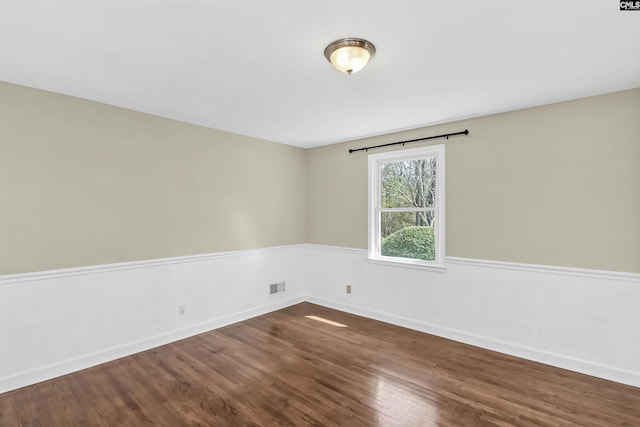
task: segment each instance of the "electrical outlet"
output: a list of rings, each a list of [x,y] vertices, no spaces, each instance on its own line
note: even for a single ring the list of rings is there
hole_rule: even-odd
[[[186,305],[182,304],[178,306],[178,316],[182,316],[186,315]]]
[[[347,294],[351,294],[352,292],[352,286],[350,285],[346,285],[346,292]]]

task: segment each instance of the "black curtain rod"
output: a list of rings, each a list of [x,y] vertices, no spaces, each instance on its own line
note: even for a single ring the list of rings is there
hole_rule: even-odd
[[[389,143],[379,145],[347,150],[351,153],[359,151],[367,151],[370,149],[396,145],[402,144],[403,145],[407,143],[440,138],[447,138],[447,139],[451,136],[464,135],[468,135],[469,131],[465,129],[464,131],[433,136],[402,141]]]

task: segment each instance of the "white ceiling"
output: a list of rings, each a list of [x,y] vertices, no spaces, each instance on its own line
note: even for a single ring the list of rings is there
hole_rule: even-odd
[[[542,0],[322,1],[301,0],[285,1],[165,1],[155,0],[103,1],[1,1],[0,80],[66,94],[201,125],[301,147],[310,147],[464,118],[490,114],[627,89],[640,86],[640,12],[620,12],[618,0]],[[364,70],[350,77],[333,69],[323,56],[324,46],[341,37],[364,37],[375,44],[378,54]]]

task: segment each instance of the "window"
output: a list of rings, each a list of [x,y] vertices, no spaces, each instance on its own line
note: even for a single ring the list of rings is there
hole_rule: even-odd
[[[369,155],[369,258],[373,260],[409,264],[440,269],[444,267],[444,245],[445,241],[444,216],[445,187],[444,182],[445,151],[444,144],[413,149],[389,152]]]

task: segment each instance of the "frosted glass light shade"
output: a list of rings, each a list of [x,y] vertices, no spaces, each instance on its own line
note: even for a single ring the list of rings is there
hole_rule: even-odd
[[[375,54],[376,51],[374,45],[366,40],[353,38],[347,38],[338,40],[330,44],[325,50],[324,55],[332,64],[336,69],[349,75],[362,69]]]

